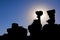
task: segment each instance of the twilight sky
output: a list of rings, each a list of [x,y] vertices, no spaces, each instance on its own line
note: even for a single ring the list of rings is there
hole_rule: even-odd
[[[60,12],[59,14],[60,10],[60,0],[0,0],[0,35],[4,34],[4,32],[5,34],[7,30],[5,29],[10,28],[11,28],[11,24],[14,23],[18,23],[18,24],[23,26],[23,27],[27,28],[27,26],[31,24],[34,19],[35,15],[34,17],[31,15],[34,15],[30,13],[33,13],[33,8],[39,8],[37,7],[38,5],[41,9],[43,7],[41,6],[46,7],[42,9],[44,10],[44,9],[48,10],[51,9],[55,9],[56,11],[56,22],[55,23],[59,24],[60,22],[60,17],[59,19],[60,15]],[[43,19],[44,19],[44,18],[43,17]]]

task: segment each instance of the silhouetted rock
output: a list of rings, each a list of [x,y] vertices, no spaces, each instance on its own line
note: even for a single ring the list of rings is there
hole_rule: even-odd
[[[42,31],[43,30],[42,32],[57,32],[58,26],[57,24],[51,24],[53,25],[47,24],[43,27]]]
[[[43,13],[42,11],[36,11],[37,17],[39,19],[34,20],[32,24],[31,25],[30,24],[28,28],[31,35],[32,33],[33,35],[39,33],[41,31],[42,25],[40,19],[40,18]]]
[[[4,34],[2,37],[3,40],[8,40],[8,34]]]
[[[43,14],[43,11],[36,11],[36,14],[38,19],[35,19],[31,25],[28,26],[28,29],[30,33],[30,36],[27,36],[27,29],[23,28],[22,26],[20,26],[17,23],[14,23],[12,24],[12,28],[8,28],[7,31],[8,34],[4,34],[4,35],[0,36],[0,40],[41,40],[42,37],[42,34],[41,34],[42,32],[49,32],[52,33],[52,35],[51,34],[45,35],[45,34],[43,34],[44,35],[43,37],[44,37],[43,39],[45,38],[45,39],[47,39],[47,37],[50,39],[52,39],[55,36],[56,37],[56,35],[51,32],[60,32],[60,24],[55,24],[55,9],[52,10],[48,10],[47,13],[50,19],[49,20],[47,20],[48,24],[44,25],[42,29],[41,19],[40,19]],[[51,36],[49,37],[49,36]],[[59,36],[59,35],[58,35]],[[47,37],[46,37],[47,36]],[[46,37],[46,38],[45,37]]]
[[[55,9],[51,10],[48,10],[47,13],[48,14],[50,19],[47,21],[49,24],[54,24],[55,22]]]
[[[57,32],[58,26],[59,25],[55,24],[55,10],[54,9],[52,10],[48,10],[47,12],[48,14],[50,19],[47,21],[49,23],[45,25],[42,30],[44,31],[42,32]]]
[[[57,32],[60,32],[60,24],[58,24],[58,25],[57,28],[58,26]]]
[[[8,35],[8,39],[10,40],[14,39],[12,40],[26,40],[27,34],[27,30],[21,26],[17,26],[19,25],[17,23],[13,23],[12,26],[12,28],[7,29]]]
[[[43,11],[36,11],[36,13],[38,20],[40,23],[41,25],[41,19],[40,19],[43,14]]]
[[[42,26],[40,18],[43,13],[42,11],[36,11],[37,17],[39,19],[34,20],[32,24],[28,26],[28,29],[30,33],[29,39],[30,38],[29,40],[35,40],[35,39],[39,40],[40,36],[40,34]]]
[[[0,36],[0,40],[3,40],[2,36]]]

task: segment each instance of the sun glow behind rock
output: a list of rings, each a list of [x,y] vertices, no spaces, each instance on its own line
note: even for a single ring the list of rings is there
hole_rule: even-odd
[[[49,17],[47,13],[48,9],[49,10],[51,9],[47,6],[43,5],[39,6],[40,5],[36,5],[30,8],[28,16],[29,16],[29,20],[32,21],[30,20],[34,21],[32,20],[37,19],[37,15],[34,13],[37,11],[43,11],[43,15],[41,16],[41,20],[42,26],[49,23],[45,22],[49,19]]]

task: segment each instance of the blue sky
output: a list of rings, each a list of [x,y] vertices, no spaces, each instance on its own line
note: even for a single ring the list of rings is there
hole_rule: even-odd
[[[11,28],[11,24],[14,23],[18,23],[18,24],[23,26],[26,27],[30,24],[27,18],[28,17],[30,17],[26,14],[29,14],[26,12],[30,9],[28,8],[32,8],[30,7],[36,4],[46,4],[54,8],[55,8],[56,12],[56,23],[58,23],[59,25],[60,21],[60,17],[59,19],[60,15],[60,12],[59,14],[60,10],[60,0],[0,0],[0,35],[6,33],[7,29],[6,31],[7,28]],[[30,20],[31,20],[31,19],[30,18]]]

